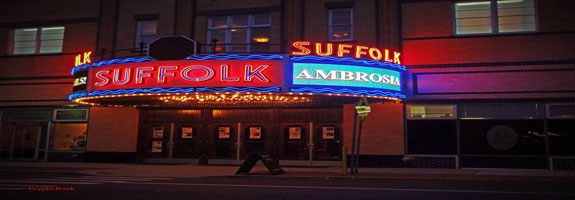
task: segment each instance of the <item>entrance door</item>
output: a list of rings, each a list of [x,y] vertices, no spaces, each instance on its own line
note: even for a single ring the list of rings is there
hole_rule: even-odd
[[[282,133],[280,151],[280,155],[281,163],[285,165],[298,165],[321,166],[326,166],[339,165],[341,160],[342,137],[341,132],[341,123],[313,123],[283,123],[280,125]]]
[[[40,140],[40,136],[41,126],[15,126],[12,139],[12,145],[10,156],[11,159],[38,159],[38,152]]]
[[[310,160],[310,155],[309,151],[310,147],[310,140],[309,133],[310,135],[309,127],[309,123],[283,123],[280,125],[281,135],[281,141],[283,141],[280,147],[280,159],[285,160]]]
[[[197,162],[197,158],[200,157],[203,142],[202,127],[200,123],[151,123],[143,126],[143,137],[142,150],[145,162],[175,163],[179,162],[192,163]]]
[[[241,135],[240,135],[242,143],[240,151],[240,158],[245,159],[248,157],[251,152],[263,152],[268,154],[273,157],[277,157],[277,149],[278,145],[277,132],[273,128],[273,124],[269,123],[242,123]]]
[[[212,145],[210,147],[211,151],[210,158],[221,159],[235,159],[239,158],[239,152],[238,150],[241,143],[238,139],[239,139],[238,130],[241,125],[240,123],[214,123],[209,125],[210,135],[210,139]]]
[[[341,160],[342,136],[341,132],[342,132],[341,126],[339,124],[331,123],[313,123],[314,130],[313,143],[313,159],[316,160],[332,161],[337,160]]]
[[[172,152],[173,158],[199,158],[203,143],[204,137],[201,133],[202,129],[201,124],[195,123],[177,123],[174,125],[175,129],[173,132],[175,134],[172,136],[173,140],[173,145]]]
[[[173,123],[154,123],[144,125],[142,130],[144,131],[143,136],[142,152],[145,158],[163,158],[167,159],[171,157],[173,145]]]

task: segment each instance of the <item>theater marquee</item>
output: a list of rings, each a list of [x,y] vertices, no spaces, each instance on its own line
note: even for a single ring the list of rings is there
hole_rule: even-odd
[[[321,50],[323,44],[294,42],[294,51],[289,55],[201,55],[191,56],[183,60],[157,61],[147,57],[122,58],[89,63],[73,68],[72,74],[86,86],[76,87],[69,98],[75,102],[95,105],[102,99],[147,96],[159,96],[162,101],[177,99],[195,99],[189,96],[177,96],[195,94],[197,99],[209,99],[208,96],[197,96],[203,94],[236,94],[229,97],[223,95],[211,99],[227,100],[231,98],[247,100],[253,99],[252,97],[238,96],[243,94],[264,93],[281,98],[276,95],[313,94],[354,96],[366,96],[372,98],[404,99],[404,76],[406,68],[398,64],[400,53],[384,49],[370,48],[358,45],[341,47],[325,44]],[[309,54],[301,56],[301,50],[309,47]],[[270,96],[263,100],[275,99]],[[317,52],[312,56],[311,49]]]

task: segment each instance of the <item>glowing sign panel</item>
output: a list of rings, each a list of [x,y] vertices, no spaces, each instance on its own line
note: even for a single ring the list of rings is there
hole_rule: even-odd
[[[293,85],[311,85],[334,86],[360,87],[401,91],[401,73],[397,71],[386,69],[372,67],[349,65],[328,64],[310,63],[293,63]]]
[[[399,64],[401,64],[400,57],[401,53],[396,51],[391,51],[388,49],[379,49],[374,47],[370,47],[358,45],[346,44],[341,44],[327,43],[323,44],[318,42],[313,43],[308,41],[297,41],[292,43],[292,46],[297,50],[291,52],[291,55],[301,55],[299,56],[308,55],[326,56],[349,57],[353,57],[359,59],[369,59],[388,62]]]
[[[90,50],[89,52],[85,52],[82,54],[80,54],[76,55],[75,60],[75,66],[78,66],[91,63],[91,56],[92,52]]]
[[[78,77],[80,78],[76,78],[75,77],[73,86],[85,85],[86,83],[86,81],[87,77]]]
[[[282,75],[282,64],[281,60],[208,60],[204,61],[190,60],[181,60],[177,61],[164,61],[137,63],[123,64],[91,68],[88,86],[88,91],[99,90],[138,88],[167,87],[227,87],[231,86],[240,87],[247,87],[254,86],[265,87],[280,86],[283,84]]]

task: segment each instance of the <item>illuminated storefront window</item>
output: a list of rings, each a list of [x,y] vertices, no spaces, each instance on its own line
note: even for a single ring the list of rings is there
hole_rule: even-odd
[[[54,124],[53,128],[53,132],[51,141],[50,150],[55,151],[84,151],[86,147],[86,141],[87,123],[57,123],[59,124]]]
[[[85,151],[86,146],[87,126],[88,109],[56,109],[54,113],[53,119],[54,123],[52,127],[52,132],[50,142],[50,151]]]

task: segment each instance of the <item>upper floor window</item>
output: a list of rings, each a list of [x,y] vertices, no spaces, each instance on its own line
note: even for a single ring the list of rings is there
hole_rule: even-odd
[[[46,53],[61,53],[63,44],[64,33],[65,27],[41,27],[39,28],[31,28],[15,29],[13,33],[12,55],[41,54]]]
[[[483,1],[473,1],[459,2],[455,3],[455,31],[457,35],[474,34],[493,34],[519,32],[532,32],[536,30],[535,17],[534,0],[485,0]]]
[[[353,14],[352,9],[329,9],[329,41],[348,41],[353,39]]]
[[[252,15],[242,15],[226,16],[208,17],[208,32],[207,43],[209,43],[207,50],[209,52],[245,53],[247,52],[258,53],[265,53],[269,52],[271,18],[270,14],[256,14]]]
[[[137,49],[144,48],[142,49],[147,49],[147,45],[151,42],[156,39],[157,33],[157,20],[139,20],[141,21],[137,21],[137,27],[135,44],[135,48]]]

